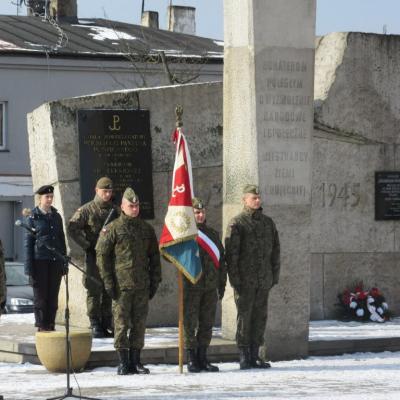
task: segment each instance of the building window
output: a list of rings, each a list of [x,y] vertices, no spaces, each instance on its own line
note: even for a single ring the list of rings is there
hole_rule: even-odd
[[[5,141],[6,135],[6,103],[4,102],[0,102],[0,150],[4,150],[6,147],[6,139]]]

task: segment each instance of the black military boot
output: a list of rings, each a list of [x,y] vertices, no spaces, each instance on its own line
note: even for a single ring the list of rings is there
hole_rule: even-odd
[[[240,369],[243,370],[249,369],[251,368],[250,355],[250,351],[249,347],[241,347],[239,348],[240,364]]]
[[[211,364],[207,359],[207,347],[199,347],[197,352],[198,358],[198,365],[200,369],[200,370],[204,371],[213,372],[218,372],[219,368],[216,366]]]
[[[254,368],[266,369],[271,367],[270,363],[266,362],[263,361],[259,356],[259,346],[255,345],[252,345],[251,348],[251,355],[250,353],[251,358],[250,359],[251,367]]]
[[[127,375],[129,372],[129,350],[127,349],[123,349],[121,350],[117,350],[118,355],[120,362],[119,366],[118,364],[117,374],[120,375]]]
[[[98,319],[90,319],[90,323],[91,325],[93,338],[106,338],[105,333],[103,328],[102,325]]]
[[[187,352],[187,368],[188,372],[197,373],[201,371],[198,364],[197,356],[196,351],[192,349],[188,349]]]
[[[149,374],[150,370],[144,366],[141,362],[140,357],[141,350],[139,349],[132,348],[130,349],[129,360],[129,372],[133,374]]]
[[[113,325],[112,318],[111,316],[107,317],[104,317],[102,322],[102,326],[105,337],[109,338],[114,337],[114,329]]]

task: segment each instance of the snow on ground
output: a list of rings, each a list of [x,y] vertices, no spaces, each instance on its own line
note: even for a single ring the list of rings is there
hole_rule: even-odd
[[[117,376],[115,368],[105,367],[77,374],[70,378],[74,396],[80,393],[75,378],[79,384],[82,395],[107,400],[116,399],[120,400],[147,399],[165,400],[240,399],[255,399],[338,400],[398,400],[400,391],[400,352],[393,353],[385,352],[374,354],[368,353],[329,357],[313,357],[303,360],[275,362],[270,370],[257,370],[239,371],[237,363],[219,363],[221,373],[179,374],[177,366],[163,365],[150,365],[151,375],[141,375]],[[66,386],[66,375],[50,373],[41,366],[0,363],[0,391],[5,400],[14,399],[43,399],[64,394]]]
[[[150,365],[151,374],[146,376],[141,375],[117,376],[116,368],[104,367],[77,374],[70,379],[74,395],[79,395],[78,384],[81,389],[82,395],[107,400],[131,400],[135,399],[176,400],[236,399],[323,400],[396,400],[400,398],[400,352],[386,352],[382,353],[361,353],[331,357],[311,357],[305,360],[274,362],[272,369],[264,371],[260,370],[239,371],[237,363],[219,363],[221,373],[179,374],[177,365]],[[0,363],[0,394],[7,400],[43,399],[64,395],[66,388],[66,375],[50,373],[43,367],[37,365]],[[386,337],[400,337],[400,317],[384,324],[329,321],[313,321],[310,325],[310,340],[331,340]],[[153,347],[159,345],[177,345],[177,328],[156,328],[146,330],[146,347]],[[7,325],[23,330],[28,325],[32,333],[33,314],[24,315],[3,315],[0,320],[0,330]],[[97,349],[113,349],[112,339],[94,339],[93,346]],[[216,329],[213,337],[220,337],[220,329]]]
[[[360,322],[353,321],[345,322],[334,320],[310,321],[309,340],[334,340],[357,339],[382,338],[400,337],[400,318],[395,318],[384,323]]]

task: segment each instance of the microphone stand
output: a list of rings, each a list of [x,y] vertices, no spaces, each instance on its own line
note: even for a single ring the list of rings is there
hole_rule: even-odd
[[[73,393],[73,389],[70,385],[71,363],[71,345],[69,335],[70,329],[69,320],[70,322],[69,301],[69,296],[68,267],[65,276],[66,299],[65,306],[65,316],[66,348],[67,370],[66,368],[67,381],[67,385],[66,389],[65,394],[60,396],[49,398],[46,400],[60,400],[73,398],[91,400],[98,400],[98,398],[94,398],[74,395]],[[84,274],[88,274],[80,267],[70,260],[71,258],[58,252],[56,249],[44,243],[43,245],[59,259],[63,262],[63,265],[72,265]],[[93,277],[88,276],[92,281],[99,285],[102,285],[102,283]]]
[[[66,294],[65,311],[65,316],[66,348],[66,361],[67,367],[66,371],[67,377],[67,387],[64,395],[63,395],[46,399],[49,400],[59,400],[77,398],[77,399],[94,400],[99,400],[98,398],[94,398],[74,395],[72,387],[70,385],[71,363],[71,347],[69,335],[70,329],[69,320],[70,322],[69,300],[68,264],[72,265],[84,274],[98,286],[102,286],[102,282],[93,277],[88,275],[82,268],[73,262],[69,256],[64,255],[54,248],[39,239],[38,242],[38,248],[43,246],[51,252],[55,257],[61,261],[66,268],[65,279]],[[30,234],[36,238],[37,232],[32,228],[18,220],[15,224],[17,226],[25,228]]]

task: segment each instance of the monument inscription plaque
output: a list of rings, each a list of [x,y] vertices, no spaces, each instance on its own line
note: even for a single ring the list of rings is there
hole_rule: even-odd
[[[256,86],[257,116],[257,127],[265,146],[259,146],[259,163],[265,177],[260,185],[263,196],[269,199],[269,204],[308,204],[310,196],[310,164],[311,144],[310,138],[313,124],[313,99],[310,89],[313,85],[313,51],[301,49],[267,48],[257,54],[256,68],[259,74]]]
[[[151,149],[150,116],[148,110],[78,110],[78,117],[80,174],[81,198],[82,203],[90,201],[93,197],[93,192],[97,179],[102,176],[109,176],[114,182],[116,204],[120,204],[122,194],[126,187],[132,186],[140,198],[140,215],[146,219],[154,218],[153,186],[152,179],[152,156]]]
[[[375,173],[375,220],[400,220],[400,171],[380,171]]]

